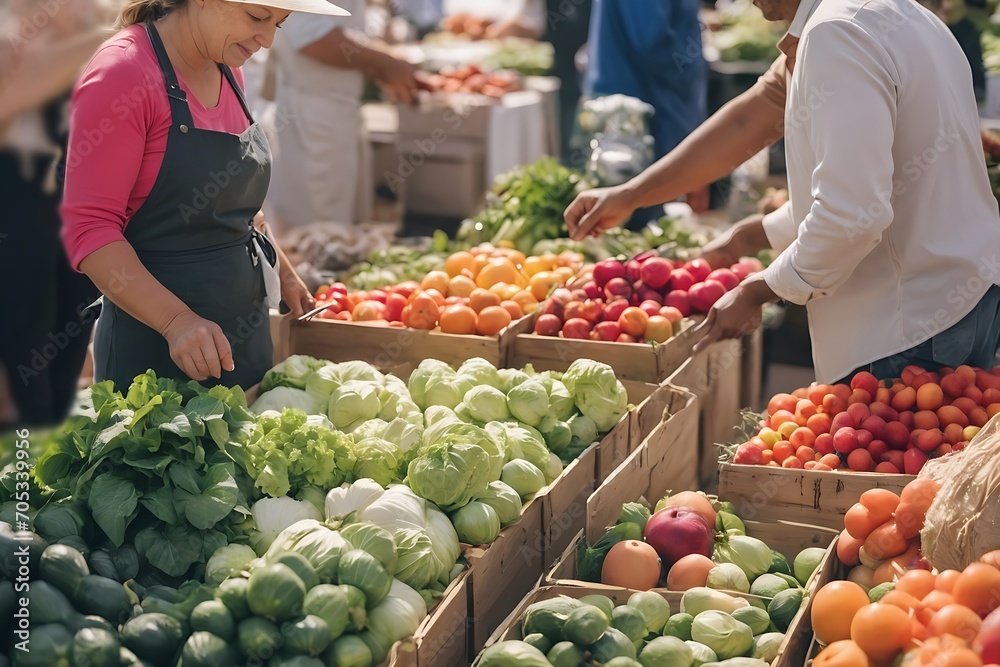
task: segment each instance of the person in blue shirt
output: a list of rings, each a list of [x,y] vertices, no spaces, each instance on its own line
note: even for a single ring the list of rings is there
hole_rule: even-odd
[[[584,89],[589,98],[615,94],[633,96],[653,106],[655,110],[651,125],[657,159],[667,154],[706,119],[707,66],[703,58],[698,0],[594,0],[589,35],[589,60]]]

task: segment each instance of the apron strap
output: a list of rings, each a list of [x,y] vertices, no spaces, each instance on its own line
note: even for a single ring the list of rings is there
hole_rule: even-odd
[[[231,70],[227,65],[219,64],[220,68],[236,94],[245,113],[251,125],[255,123],[254,119],[246,101],[244,93],[240,86],[238,84]]]
[[[171,110],[173,122],[190,127],[194,127],[193,118],[184,92],[180,87],[176,75],[157,30],[151,21],[145,24],[146,30],[161,68],[162,73],[166,81],[166,89]]]

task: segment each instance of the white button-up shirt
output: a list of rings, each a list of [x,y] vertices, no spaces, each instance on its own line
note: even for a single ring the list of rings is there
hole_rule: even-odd
[[[808,307],[817,381],[827,383],[836,381],[862,365],[904,351],[951,327],[971,311],[992,284],[1000,282],[1000,216],[986,170],[970,67],[957,42],[942,21],[912,0],[802,0],[790,32],[802,31],[786,100],[785,133],[790,202],[765,218],[764,227],[773,249],[782,251],[762,277],[781,299]]]

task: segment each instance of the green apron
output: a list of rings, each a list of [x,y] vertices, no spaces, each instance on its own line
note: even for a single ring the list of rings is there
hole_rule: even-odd
[[[235,370],[222,373],[221,379],[209,378],[204,384],[239,385],[246,389],[259,382],[273,363],[263,262],[275,263],[274,248],[252,227],[252,220],[264,202],[270,178],[271,154],[263,129],[254,122],[241,91],[228,67],[218,65],[237,95],[252,125],[240,135],[195,128],[189,106],[155,27],[150,23],[145,25],[163,73],[172,116],[163,163],[147,199],[127,224],[124,234],[147,270],[196,314],[221,326],[232,347]],[[171,358],[166,339],[113,304],[114,293],[106,294],[95,336],[95,381],[110,379],[124,392],[136,376],[152,369],[158,376],[187,379]]]

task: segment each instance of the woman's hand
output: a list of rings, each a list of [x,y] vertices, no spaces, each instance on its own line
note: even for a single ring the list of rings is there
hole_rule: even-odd
[[[289,309],[288,317],[297,319],[315,307],[315,300],[305,284],[293,269],[283,264],[279,272],[281,292],[281,298]]]
[[[636,208],[632,203],[629,193],[621,186],[587,190],[579,194],[563,213],[571,239],[581,240],[589,236],[599,237],[603,232],[621,225],[632,215]]]
[[[161,333],[169,344],[170,355],[175,364],[190,378],[200,382],[212,377],[218,379],[223,371],[233,371],[235,367],[230,344],[222,330],[216,323],[200,317],[192,311],[186,310],[173,317]]]

